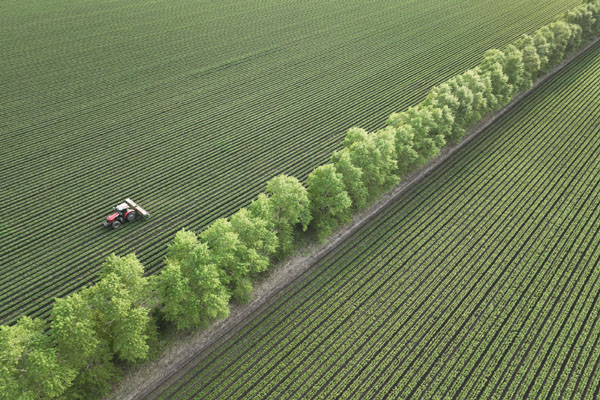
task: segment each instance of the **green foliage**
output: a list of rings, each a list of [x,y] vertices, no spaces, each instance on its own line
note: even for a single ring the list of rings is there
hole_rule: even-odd
[[[133,254],[124,257],[108,256],[102,267],[101,278],[98,283],[79,292],[57,300],[53,308],[50,326],[50,334],[56,344],[61,362],[79,372],[65,395],[70,398],[84,398],[103,395],[109,390],[113,379],[118,375],[118,371],[112,362],[114,355],[125,361],[137,361],[145,359],[148,351],[148,333],[152,322],[149,316],[150,308],[144,304],[150,296],[148,281],[143,276],[143,267]]]
[[[0,282],[6,300],[0,303],[1,320],[12,323],[18,309],[40,315],[49,313],[54,297],[97,278],[98,255],[139,249],[138,257],[153,271],[162,267],[164,246],[183,225],[200,233],[207,219],[225,217],[253,199],[263,181],[284,171],[304,180],[312,163],[324,163],[342,139],[347,127],[367,121],[378,128],[388,114],[416,104],[427,88],[478,63],[484,48],[502,47],[526,30],[533,30],[573,6],[574,0],[511,0],[477,3],[454,0],[364,2],[360,0],[291,3],[284,1],[238,1],[181,1],[182,7],[164,7],[169,1],[79,1],[75,2],[34,0],[2,1],[0,16],[3,28],[2,135],[3,154],[0,180],[7,185],[0,202],[6,210],[27,202],[15,219],[9,212],[0,217],[4,226],[2,256],[14,261],[10,273],[25,277],[18,286],[10,278]],[[100,233],[77,216],[56,221],[57,203],[86,192],[85,213],[99,210],[98,223],[113,204],[99,189],[112,186],[137,193],[133,198],[154,215],[149,220],[122,227],[123,231]],[[131,124],[142,129],[145,149],[141,154],[134,142],[113,140],[116,131]],[[109,164],[121,169],[115,177],[104,171]],[[23,290],[26,280],[35,280],[36,290]],[[233,8],[243,17],[227,23]],[[299,45],[293,55],[284,50],[293,42]],[[40,66],[31,74],[21,65]],[[97,9],[104,3],[111,5],[103,13]],[[281,21],[294,21],[283,28]],[[140,90],[144,95],[128,95]],[[170,122],[177,124],[176,135]]]
[[[596,29],[596,25],[599,7],[594,3],[586,3],[588,4],[583,4],[568,11],[565,15],[565,21],[570,24],[576,24],[581,27],[583,35],[587,37],[597,32]]]
[[[510,43],[504,51],[504,60],[503,69],[508,78],[508,83],[514,88],[514,92],[520,90],[523,86],[525,68],[523,58],[523,53],[514,45]]]
[[[145,298],[149,298],[147,291],[149,289],[147,279],[143,276],[144,272],[144,268],[135,255],[131,254],[120,257],[113,254],[107,257],[103,263],[100,278],[102,280],[108,277],[114,276],[127,290],[129,298],[137,304],[141,304]]]
[[[89,359],[84,369],[80,370],[72,385],[65,391],[64,398],[75,400],[86,399],[102,399],[109,393],[114,382],[121,377],[122,373],[112,360],[112,358],[106,357],[106,353],[100,353]]]
[[[268,269],[273,255],[279,250],[279,256],[288,255],[293,248],[293,230],[298,223],[305,231],[311,219],[320,240],[325,239],[340,222],[348,221],[350,208],[359,209],[398,182],[399,178],[436,155],[446,143],[458,141],[467,129],[489,112],[508,102],[516,91],[530,87],[538,76],[561,61],[587,37],[600,32],[600,3],[595,0],[567,12],[564,18],[539,29],[533,36],[525,35],[504,50],[489,50],[480,65],[432,89],[423,103],[390,116],[387,128],[371,133],[357,127],[348,130],[343,149],[332,154],[332,163],[317,168],[308,176],[307,189],[295,178],[283,174],[269,181],[267,188],[247,209],[241,209],[228,220],[223,218],[217,220],[198,237],[192,232],[181,230],[169,246],[165,267],[159,276],[150,280],[143,276],[144,268],[133,254],[123,257],[112,255],[105,260],[98,284],[54,302],[48,334],[42,321],[23,317],[13,326],[0,326],[0,398],[30,399],[39,398],[93,398],[107,394],[112,381],[120,374],[115,361],[137,362],[146,358],[154,325],[150,315],[151,308],[157,306],[164,317],[179,329],[207,326],[211,321],[228,316],[230,298],[245,302],[251,296],[252,278]]]
[[[268,266],[264,263],[260,265],[254,265],[252,256],[256,254],[251,251],[248,247],[241,242],[237,234],[228,220],[221,218],[216,220],[206,229],[200,235],[200,239],[207,244],[210,251],[210,259],[216,266],[220,272],[220,280],[228,287],[233,298],[238,301],[244,302],[250,299],[252,287],[248,280],[251,273],[261,272]]]
[[[273,204],[269,196],[264,193],[260,193],[256,199],[252,201],[248,208],[248,211],[253,218],[258,218],[266,222],[267,229],[272,230],[274,229],[273,215],[274,211],[273,208]]]
[[[401,136],[408,137],[412,136],[413,140],[413,148],[418,156],[414,162],[413,167],[421,165],[425,163],[431,158],[437,155],[446,142],[445,135],[439,132],[447,132],[447,127],[438,126],[435,115],[435,110],[440,108],[424,102],[424,105],[420,106],[411,107],[403,113],[392,113],[388,119],[388,124],[401,132],[395,134]],[[402,168],[407,168],[403,164]]]
[[[523,63],[523,78],[521,86],[522,89],[527,89],[531,87],[539,75],[542,67],[542,63],[533,39],[530,35],[523,35],[516,43],[516,47],[521,50]]]
[[[62,395],[78,373],[76,370],[59,362],[57,355],[57,350],[53,346],[49,336],[44,333],[45,325],[44,321],[23,316],[14,326],[0,326],[0,399],[22,399],[56,398]]]
[[[193,263],[192,258],[199,255],[195,251],[199,244],[197,235],[193,232],[183,228],[177,232],[172,242],[168,245],[166,258],[168,262],[173,262],[182,264],[185,263]]]
[[[82,292],[74,293],[64,298],[57,298],[52,310],[50,328],[51,334],[56,344],[61,358],[64,362],[73,367],[78,369],[82,369],[93,355],[100,352],[99,348],[103,344],[97,335],[95,323],[90,314],[90,305],[87,298],[87,290]],[[104,347],[103,351],[109,353],[108,345]],[[112,357],[108,354],[108,358]]]
[[[553,35],[553,39],[551,43],[551,54],[549,58],[549,62],[550,66],[555,66],[563,60],[568,52],[580,44],[582,32],[580,26],[569,24],[563,21],[558,21],[550,24],[547,26]]]
[[[466,128],[471,126],[484,117],[489,111],[493,111],[501,105],[503,97],[512,95],[512,85],[505,88],[506,92],[497,93],[494,89],[494,85],[493,74],[486,73],[480,68],[475,68],[464,73],[457,77],[457,87],[463,87],[468,89],[472,95],[472,102],[463,110],[462,119],[463,127]],[[498,62],[490,68],[495,70],[498,66]]]
[[[270,258],[276,253],[278,246],[278,239],[276,234],[273,230],[272,218],[265,219],[255,216],[247,209],[243,208],[231,216],[230,220],[232,228],[239,238],[242,244],[246,247],[251,266],[250,273],[253,275],[265,271],[269,268]]]
[[[397,158],[395,140],[396,133],[394,127],[387,127],[370,134],[375,143],[375,147],[377,150],[377,161],[380,178],[380,184],[373,193],[377,197],[398,183],[399,179],[397,175]]]
[[[156,288],[160,306],[160,310],[164,319],[175,324],[178,330],[182,330],[201,325],[201,315],[203,311],[198,300],[191,288],[191,282],[182,272],[179,263],[167,261],[165,266],[156,279]]]
[[[208,326],[213,320],[227,317],[229,310],[228,305],[229,295],[220,281],[218,272],[213,264],[196,265],[192,270],[183,272],[179,264],[175,263],[168,263],[158,277],[158,293],[163,305],[161,310],[167,320],[173,322],[179,330]]]
[[[332,155],[331,160],[335,167],[337,172],[341,174],[342,179],[345,188],[350,198],[352,203],[351,207],[355,210],[361,209],[366,205],[368,193],[367,188],[363,182],[363,173],[361,169],[353,165],[350,155],[349,149],[345,148],[335,152]]]
[[[375,198],[395,184],[398,180],[396,173],[397,166],[396,162],[395,145],[394,140],[395,130],[391,127],[370,134],[365,130],[358,128],[351,128],[348,132],[343,144],[347,148],[351,163],[362,171],[361,179],[367,190],[368,195],[367,199],[371,200]]]
[[[56,344],[61,361],[78,372],[71,387],[67,389],[65,396],[72,399],[98,397],[108,392],[111,384],[118,375],[118,371],[112,362],[113,353],[107,340],[99,334],[97,321],[91,311],[92,307],[89,297],[91,289],[86,289],[78,293],[74,293],[62,299],[57,299],[52,311],[50,327],[50,334]]]
[[[97,284],[87,289],[92,314],[96,321],[96,329],[100,336],[109,343],[110,350],[123,360],[132,361],[143,360],[146,356],[148,351],[147,338],[147,325],[151,323],[149,315],[150,309],[143,304],[148,297],[148,280],[143,277],[143,267],[133,253],[124,257],[119,257],[113,254],[107,258],[102,267],[101,279]]]
[[[360,230],[348,244],[337,248],[320,262],[319,270],[264,310],[262,324],[246,330],[244,340],[227,340],[217,351],[229,357],[202,364],[171,387],[169,397],[182,398],[193,392],[197,398],[210,398],[216,389],[222,398],[237,398],[241,390],[248,399],[293,392],[297,398],[464,399],[594,399],[600,382],[600,303],[600,258],[598,206],[600,202],[598,108],[590,109],[590,97],[600,92],[600,46],[596,46],[536,91],[534,95],[487,128],[486,135],[463,149],[462,156],[414,186],[411,196],[404,196]],[[518,157],[520,165],[510,171],[520,176],[518,185],[506,175]],[[240,387],[253,369],[261,374],[252,384]],[[524,246],[532,247],[528,257],[512,257]],[[280,310],[284,304],[301,306]]]
[[[449,142],[454,142],[460,138],[465,132],[464,125],[460,119],[465,117],[460,115],[461,109],[464,108],[463,102],[465,97],[469,97],[470,93],[462,90],[457,92],[457,86],[456,82],[449,81],[431,89],[423,103],[423,105],[429,108],[433,113],[433,117],[436,121],[437,129],[444,137]],[[407,121],[403,124],[411,126]],[[406,131],[406,127],[402,130]],[[406,135],[403,132],[402,136]]]
[[[504,70],[504,66],[506,62],[505,54],[501,51],[496,49],[492,49],[487,51],[480,66],[480,70],[482,71],[482,75],[487,75],[491,81],[492,91],[497,100],[497,104],[501,106],[506,104],[510,101],[511,97],[515,90],[514,86],[510,84],[508,77]]]
[[[340,223],[347,222],[350,216],[350,208],[352,203],[350,197],[346,191],[342,176],[336,169],[333,164],[326,164],[315,169],[307,178],[308,194],[311,206],[312,222],[315,227],[319,240],[324,241]]]
[[[310,205],[307,190],[297,178],[285,175],[280,175],[271,179],[267,184],[266,192],[270,197],[273,209],[273,221],[276,233],[279,238],[280,250],[280,255],[284,256],[290,254],[293,248],[293,228],[296,224],[300,224],[305,232],[311,220]]]
[[[395,142],[397,161],[397,173],[399,177],[402,177],[411,171],[419,158],[419,155],[414,147],[414,132],[408,125],[402,125],[395,129]]]
[[[195,233],[182,229],[175,236],[173,242],[169,245],[165,267],[157,278],[157,295],[159,299],[161,313],[167,321],[174,323],[179,330],[189,329],[195,327],[207,327],[212,320],[228,317],[229,309],[229,294],[220,278],[220,271],[213,262],[213,258],[206,244],[199,241]]]
[[[600,33],[600,2],[598,1],[592,1],[587,4],[588,9],[592,14],[594,20],[595,20],[590,29],[592,33],[592,35],[596,35]]]
[[[554,35],[546,25],[540,29],[533,35],[533,39],[536,50],[540,58],[541,68],[540,73],[544,73],[549,69],[550,65],[550,58],[552,54],[552,43],[554,40]]]

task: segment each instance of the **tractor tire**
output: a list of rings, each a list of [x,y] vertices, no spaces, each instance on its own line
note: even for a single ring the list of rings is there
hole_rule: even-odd
[[[135,212],[131,212],[127,215],[126,220],[129,222],[131,222],[135,220],[137,215],[136,214]]]
[[[121,223],[120,221],[114,221],[111,226],[112,226],[113,229],[116,229],[120,227]]]

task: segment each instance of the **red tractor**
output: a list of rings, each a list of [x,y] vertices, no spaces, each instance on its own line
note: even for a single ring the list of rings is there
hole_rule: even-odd
[[[114,209],[114,213],[106,217],[106,219],[103,224],[104,227],[111,227],[115,229],[125,222],[131,222],[138,218],[145,218],[149,216],[149,213],[142,208],[133,201],[131,199],[127,198],[124,203],[117,205]]]

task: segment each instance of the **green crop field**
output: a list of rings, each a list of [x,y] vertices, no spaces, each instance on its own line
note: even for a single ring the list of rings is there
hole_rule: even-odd
[[[545,84],[443,164],[291,286],[283,290],[261,313],[249,319],[248,325],[230,339],[219,344],[171,387],[163,388],[162,398],[331,398],[339,396],[351,398],[598,398],[600,388],[600,157],[600,44],[596,46]]]
[[[369,129],[382,126],[388,114],[420,101],[430,87],[478,63],[486,49],[505,45],[523,33],[532,32],[581,0],[469,0],[331,0],[327,1],[289,0],[248,1],[136,0],[3,0],[0,5],[0,115],[0,323],[13,322],[21,313],[45,317],[53,300],[95,280],[102,260],[110,253],[124,254],[135,251],[150,273],[160,268],[167,241],[182,227],[199,230],[218,217],[228,215],[249,202],[272,176],[285,172],[303,178],[340,146],[346,129],[354,124]],[[123,226],[118,232],[101,229],[101,222],[112,207],[129,196],[153,214],[151,220]]]

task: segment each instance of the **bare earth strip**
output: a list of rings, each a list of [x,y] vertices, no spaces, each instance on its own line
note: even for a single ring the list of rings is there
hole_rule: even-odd
[[[445,148],[440,155],[407,177],[402,182],[367,209],[359,214],[348,224],[339,230],[324,245],[312,245],[303,250],[303,254],[297,255],[275,267],[270,276],[255,286],[253,299],[249,304],[232,306],[229,318],[217,322],[207,329],[180,336],[171,343],[158,360],[145,363],[119,383],[110,397],[112,399],[131,400],[155,398],[161,393],[154,393],[157,387],[176,381],[193,367],[221,341],[226,340],[236,334],[251,319],[269,305],[270,301],[287,286],[309,270],[321,259],[327,255],[400,197],[403,193],[445,162],[450,157],[488,127],[512,109],[541,85],[598,42],[600,38],[596,38],[536,82],[529,90],[518,95],[507,105],[497,112],[489,116],[472,128],[459,144]]]

